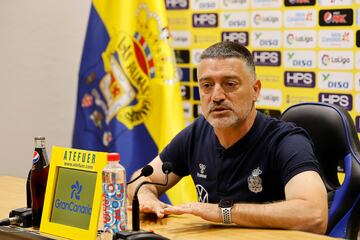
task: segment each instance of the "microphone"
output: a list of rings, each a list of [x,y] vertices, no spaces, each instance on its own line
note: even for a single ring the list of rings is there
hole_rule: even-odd
[[[172,164],[169,162],[164,162],[162,166],[162,170],[165,175],[165,182],[163,183],[158,183],[147,181],[142,182],[135,188],[132,204],[132,231],[127,231],[117,232],[116,235],[116,239],[122,239],[133,240],[137,239],[158,240],[167,240],[169,239],[159,235],[152,232],[144,231],[140,230],[140,224],[139,215],[140,215],[139,211],[139,207],[138,192],[142,186],[148,184],[162,186],[166,186],[168,183],[168,175],[171,173],[172,169]]]
[[[127,185],[128,185],[134,182],[139,179],[139,178],[143,176],[145,177],[150,176],[153,172],[153,167],[150,165],[146,165],[146,166],[142,168],[140,175],[139,175],[135,178],[131,180],[128,183],[127,181]]]

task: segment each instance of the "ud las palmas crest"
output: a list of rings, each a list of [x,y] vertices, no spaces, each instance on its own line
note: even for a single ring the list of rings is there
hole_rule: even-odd
[[[153,102],[150,97],[151,91],[150,85],[152,80],[167,81],[174,81],[176,74],[174,57],[168,43],[169,33],[168,29],[162,27],[161,19],[155,12],[151,12],[146,4],[140,4],[136,11],[136,30],[133,36],[125,32],[119,32],[114,36],[112,36],[102,57],[104,65],[105,74],[101,79],[98,86],[92,89],[90,93],[83,94],[82,103],[82,108],[90,108],[94,103],[96,107],[89,113],[89,117],[98,130],[102,133],[102,142],[107,147],[113,138],[112,128],[110,128],[111,122],[114,118],[125,126],[125,130],[130,130],[144,122],[151,112]],[[97,76],[88,76],[89,83]]]

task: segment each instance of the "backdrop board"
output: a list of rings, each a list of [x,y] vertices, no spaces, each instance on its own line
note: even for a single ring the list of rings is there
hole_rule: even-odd
[[[40,232],[68,238],[75,239],[96,239],[101,203],[102,182],[101,173],[103,168],[107,162],[107,153],[103,152],[88,151],[54,146],[52,149],[52,155],[50,163],[50,168],[40,229]]]
[[[237,42],[249,48],[252,52],[257,68],[257,77],[262,83],[262,89],[261,94],[256,104],[257,108],[277,118],[289,106],[302,102],[320,102],[337,104],[347,109],[355,121],[358,133],[360,130],[360,18],[360,0],[229,0],[164,0],[166,4],[167,15],[181,83],[186,123],[190,123],[201,113],[199,105],[199,91],[197,86],[196,67],[199,61],[199,56],[205,48],[218,41],[232,41]]]

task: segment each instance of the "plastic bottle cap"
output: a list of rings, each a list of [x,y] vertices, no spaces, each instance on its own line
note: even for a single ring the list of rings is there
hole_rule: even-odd
[[[107,158],[108,161],[120,161],[120,154],[118,153],[108,153]]]

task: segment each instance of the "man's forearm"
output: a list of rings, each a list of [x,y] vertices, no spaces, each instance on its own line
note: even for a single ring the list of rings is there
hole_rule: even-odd
[[[240,226],[259,228],[271,228],[299,230],[323,234],[326,230],[327,222],[327,212],[325,212],[312,206],[308,206],[308,203],[304,200],[288,200],[290,201],[285,201],[263,204],[243,204],[241,203],[235,204],[231,210],[232,217],[232,222]],[[176,206],[170,206],[164,210],[166,214],[182,214],[187,213],[195,215],[209,221],[218,222],[222,221],[220,210],[218,204],[202,203],[194,202]]]
[[[327,224],[327,212],[309,205],[309,203],[304,200],[297,199],[295,200],[284,201],[265,204],[235,204],[232,210],[232,221],[239,225],[249,227],[255,227],[276,228],[300,230],[323,234],[326,230]]]

